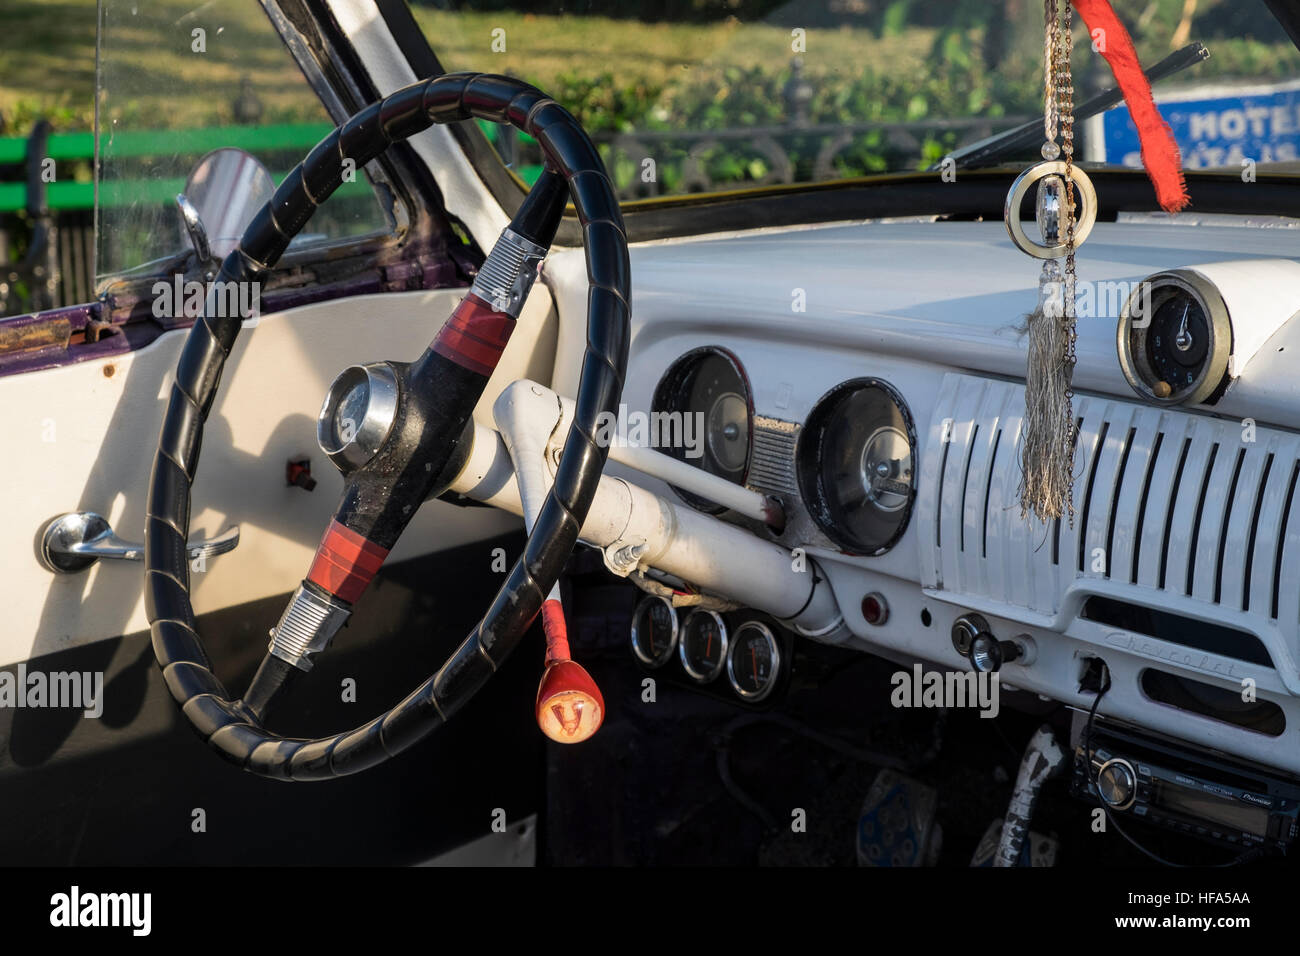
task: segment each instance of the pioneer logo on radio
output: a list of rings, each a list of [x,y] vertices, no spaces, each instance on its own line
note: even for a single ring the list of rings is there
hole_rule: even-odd
[[[1273,807],[1273,799],[1264,797],[1249,793],[1241,793],[1237,795],[1243,800],[1265,807]]]

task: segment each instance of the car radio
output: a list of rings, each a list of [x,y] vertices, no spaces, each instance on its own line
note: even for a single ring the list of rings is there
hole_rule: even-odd
[[[1300,832],[1300,784],[1148,736],[1140,736],[1110,723],[1093,726],[1090,761],[1087,754],[1086,720],[1075,721],[1071,794],[1083,799],[1104,804],[1108,809],[1210,841],[1244,847],[1286,848]]]

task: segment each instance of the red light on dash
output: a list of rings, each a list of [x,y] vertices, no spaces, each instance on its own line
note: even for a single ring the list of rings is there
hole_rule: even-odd
[[[873,626],[881,626],[888,620],[889,612],[888,604],[884,596],[877,592],[872,592],[863,597],[861,606],[862,614],[867,623]]]

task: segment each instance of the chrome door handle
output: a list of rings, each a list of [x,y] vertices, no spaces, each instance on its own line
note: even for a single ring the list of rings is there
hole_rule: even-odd
[[[61,515],[51,520],[41,532],[39,557],[43,566],[56,573],[75,573],[89,568],[101,558],[138,561],[143,561],[144,545],[125,541],[116,534],[107,520],[95,512],[76,512]],[[218,555],[233,550],[239,542],[240,529],[236,525],[211,540],[189,543],[188,550],[191,559]]]

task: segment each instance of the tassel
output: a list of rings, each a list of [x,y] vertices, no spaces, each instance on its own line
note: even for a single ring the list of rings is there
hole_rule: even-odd
[[[1072,293],[1063,286],[1060,268],[1054,260],[1044,263],[1040,284],[1039,305],[1028,318],[1028,355],[1021,464],[1022,470],[1020,494],[1022,519],[1032,512],[1042,521],[1059,518],[1072,509],[1071,494],[1072,483],[1073,419],[1071,396],[1072,362],[1069,356],[1070,331],[1065,299]]]
[[[1092,34],[1101,31],[1100,50],[1110,67],[1128,106],[1139,135],[1142,161],[1155,189],[1159,205],[1169,213],[1179,212],[1190,204],[1178,147],[1168,124],[1160,114],[1154,102],[1150,85],[1143,72],[1130,36],[1107,0],[1075,0],[1073,4]]]

